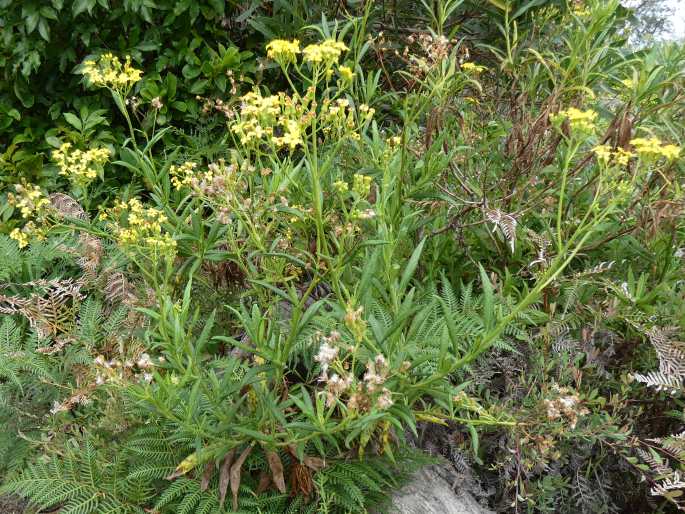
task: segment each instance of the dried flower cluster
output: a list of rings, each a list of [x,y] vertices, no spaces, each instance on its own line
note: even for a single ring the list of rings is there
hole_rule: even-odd
[[[152,372],[155,366],[149,354],[143,353],[136,358],[120,360],[118,359],[107,359],[102,355],[96,356],[93,362],[96,369],[95,384],[99,386],[108,383],[122,384],[125,381],[140,381],[148,383],[152,382],[153,378]],[[164,362],[164,358],[160,356],[159,361],[160,364]]]
[[[561,388],[555,385],[553,388],[555,397],[551,399],[546,399],[543,401],[546,411],[547,419],[551,421],[563,418],[568,421],[570,429],[575,429],[578,422],[579,418],[589,413],[588,409],[582,406],[582,403],[577,393],[567,388]]]

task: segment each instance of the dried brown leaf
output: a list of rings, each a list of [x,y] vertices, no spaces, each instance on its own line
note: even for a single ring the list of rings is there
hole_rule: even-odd
[[[273,481],[280,493],[286,493],[286,489],[285,482],[283,472],[283,465],[279,456],[277,452],[271,451],[266,451],[266,455],[269,466],[273,477]]]
[[[206,491],[208,489],[209,483],[213,474],[215,466],[214,462],[209,462],[206,466],[202,475],[200,487],[202,491]]]
[[[272,482],[271,476],[266,471],[262,470],[260,476],[259,483],[256,491],[258,495],[264,492],[268,489]]]
[[[234,448],[228,452],[224,458],[220,471],[219,487],[220,501],[220,507],[223,508],[223,506],[229,483],[230,483],[230,472],[236,450]]]
[[[309,456],[305,456],[303,462],[306,466],[315,471],[318,471],[322,469],[326,466],[325,460],[318,457]]]
[[[230,483],[233,499],[233,509],[235,512],[238,508],[238,491],[240,486],[242,465],[249,455],[254,447],[249,446],[244,449],[240,456],[230,470]]]

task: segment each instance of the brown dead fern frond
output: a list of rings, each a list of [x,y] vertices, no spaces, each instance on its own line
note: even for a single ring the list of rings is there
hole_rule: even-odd
[[[27,288],[32,290],[28,296],[11,296],[0,293],[0,313],[9,314],[19,314],[25,317],[41,338],[50,337],[69,332],[75,321],[79,305],[84,297],[81,292],[82,282],[72,279],[55,279],[51,280],[38,280],[17,285],[22,289]]]

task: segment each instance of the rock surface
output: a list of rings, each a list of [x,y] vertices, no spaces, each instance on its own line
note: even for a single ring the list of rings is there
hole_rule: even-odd
[[[485,509],[467,492],[454,492],[450,483],[441,476],[434,467],[425,467],[416,474],[410,483],[393,495],[393,514],[494,514],[489,510]]]

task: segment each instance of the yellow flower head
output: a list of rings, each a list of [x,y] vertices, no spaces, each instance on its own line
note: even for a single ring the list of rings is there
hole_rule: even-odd
[[[67,176],[71,182],[81,187],[85,187],[93,180],[97,177],[98,173],[109,159],[111,155],[110,150],[106,148],[95,148],[85,151],[77,149],[72,149],[71,143],[63,143],[58,150],[52,151],[52,158],[58,166],[60,175]]]
[[[485,66],[474,64],[476,63],[470,62],[465,62],[461,64],[461,69],[466,72],[471,72],[477,74],[481,73],[487,69]]]
[[[659,139],[655,137],[649,138],[636,138],[630,141],[630,144],[634,146],[636,151],[641,157],[648,158],[653,158],[664,157],[670,160],[673,160],[679,157],[680,149],[678,146],[671,144],[663,145]]]
[[[595,128],[595,121],[598,115],[595,111],[591,110],[582,111],[574,107],[567,108],[569,109],[559,111],[557,119],[568,119],[570,126],[573,131],[584,132],[593,132]]]
[[[9,237],[17,241],[19,248],[23,248],[29,245],[29,238],[27,234],[19,229],[20,228],[15,228],[10,232]]]
[[[17,241],[19,248],[25,248],[29,244],[31,239],[42,240],[45,238],[46,228],[37,226],[33,221],[29,221],[21,228],[15,228],[10,232],[9,237]]]
[[[340,66],[338,69],[339,74],[342,80],[347,83],[351,83],[355,75],[350,67],[346,66]]]
[[[126,221],[125,225],[118,224],[113,227],[120,245],[128,249],[135,247],[151,250],[157,253],[169,256],[173,256],[175,252],[176,242],[170,234],[162,232],[162,224],[167,223],[167,218],[160,210],[150,207],[145,207],[136,197],[126,202],[118,202],[111,211],[113,218],[124,218]]]
[[[611,147],[608,145],[599,145],[594,148],[593,151],[598,159],[602,162],[607,163],[611,160],[612,154]]]
[[[607,144],[596,146],[593,151],[599,161],[605,164],[613,163],[622,166],[627,165],[631,158],[634,157],[634,154],[621,148],[613,149]]]
[[[31,184],[16,184],[14,187],[16,192],[16,196],[10,192],[8,195],[8,203],[19,209],[23,218],[28,219],[32,217],[42,217],[45,213],[47,208],[51,203],[38,186]]]
[[[323,63],[328,66],[337,63],[342,53],[350,49],[342,42],[331,39],[328,39],[319,44],[308,45],[303,51],[304,60],[308,62],[316,64]]]
[[[287,120],[284,126],[283,137],[273,137],[273,142],[278,146],[288,146],[291,151],[299,145],[303,144],[300,126],[296,120]]]
[[[236,134],[242,145],[247,146],[259,145],[265,142],[272,144],[278,147],[287,146],[292,150],[297,146],[303,144],[302,135],[303,128],[307,123],[303,116],[305,107],[301,99],[291,98],[284,93],[268,96],[263,96],[256,90],[245,95],[241,98],[240,113],[238,120],[231,124],[231,131]]]
[[[280,39],[276,39],[267,44],[267,54],[268,58],[272,59],[284,66],[287,64],[296,62],[297,56],[300,52],[300,42],[296,39],[289,41]]]
[[[661,146],[661,152],[663,156],[670,160],[674,160],[678,158],[681,150],[678,146],[671,144]]]
[[[171,178],[172,185],[179,191],[184,186],[190,185],[194,174],[194,170],[198,164],[194,162],[188,161],[179,166],[172,165],[169,171]]]
[[[123,64],[117,57],[110,53],[106,53],[99,56],[97,60],[88,60],[83,62],[81,72],[93,86],[106,87],[124,93],[128,93],[133,85],[141,79],[142,75],[142,71],[131,66],[131,57],[127,56]]]

